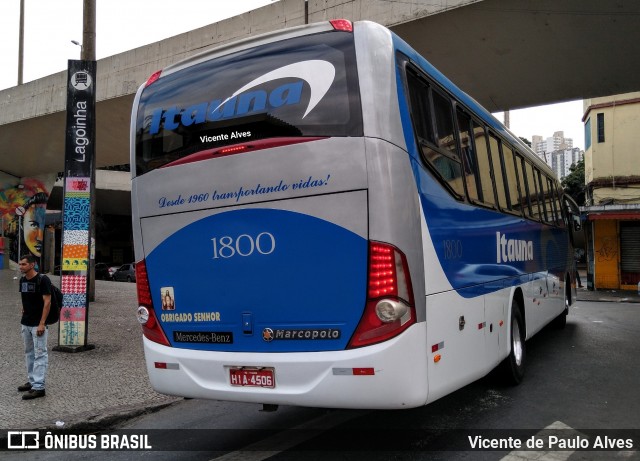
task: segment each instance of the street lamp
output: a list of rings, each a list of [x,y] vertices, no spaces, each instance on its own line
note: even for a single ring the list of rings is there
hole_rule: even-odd
[[[80,47],[81,51],[81,58],[82,60],[83,49],[83,45],[79,42],[75,40],[71,40],[71,43]]]

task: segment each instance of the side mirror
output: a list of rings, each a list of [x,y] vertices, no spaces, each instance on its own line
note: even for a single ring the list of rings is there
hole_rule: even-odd
[[[570,216],[573,223],[573,227],[574,231],[581,231],[582,229],[581,219],[579,215],[577,216],[573,214],[570,215]]]

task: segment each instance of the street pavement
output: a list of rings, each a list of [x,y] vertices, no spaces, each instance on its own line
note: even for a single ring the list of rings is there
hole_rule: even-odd
[[[49,344],[50,365],[46,383],[46,397],[23,402],[17,387],[27,381],[20,328],[21,304],[18,289],[18,272],[0,269],[0,429],[42,429],[55,428],[57,422],[64,422],[64,428],[75,428],[85,430],[99,430],[132,417],[164,407],[180,399],[155,393],[148,382],[142,345],[142,331],[134,316],[137,306],[135,284],[122,282],[96,281],[96,301],[90,304],[88,343],[95,346],[93,350],[75,353],[51,351],[58,342],[58,324],[50,327]],[[640,302],[640,295],[636,292],[607,290],[603,291],[589,291],[584,288],[578,290],[578,301]],[[54,284],[59,285],[59,277],[50,276]],[[586,282],[586,274],[582,273],[582,280]]]
[[[119,421],[169,404],[178,399],[156,393],[151,388],[147,377],[142,342],[142,331],[136,319],[137,300],[135,283],[96,281],[96,301],[89,304],[88,343],[95,346],[94,350],[73,353],[51,351],[58,343],[58,323],[49,327],[49,369],[46,381],[46,397],[23,402],[17,387],[27,381],[24,352],[20,330],[21,302],[18,287],[19,272],[0,269],[0,429],[38,429],[55,428],[58,421],[63,422],[65,428],[100,429]],[[59,287],[59,277],[49,275],[53,283]]]

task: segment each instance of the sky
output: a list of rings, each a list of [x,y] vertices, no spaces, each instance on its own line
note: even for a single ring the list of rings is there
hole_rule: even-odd
[[[534,134],[539,135],[545,139],[552,136],[555,131],[564,131],[564,137],[573,139],[573,146],[584,150],[584,124],[582,120],[584,113],[582,100],[567,102],[510,111],[510,129],[517,135],[531,141]],[[492,114],[504,123],[504,116],[502,112]]]
[[[96,57],[99,59],[132,49],[198,28],[269,4],[275,0],[96,0]],[[82,42],[82,0],[25,0],[25,25],[23,79],[25,83],[67,69],[67,59],[80,59],[80,47],[71,43],[72,40]],[[565,137],[572,138],[574,147],[584,148],[584,126],[581,120],[583,113],[582,100],[572,102],[510,111],[511,129],[516,135],[531,140],[533,135],[540,135],[544,138],[551,137],[555,131],[564,131]],[[19,10],[20,0],[0,0],[0,90],[17,85],[19,21]],[[503,113],[497,113],[496,117],[503,122]]]

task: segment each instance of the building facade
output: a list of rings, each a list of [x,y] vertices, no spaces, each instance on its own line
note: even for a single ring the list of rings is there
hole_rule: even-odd
[[[550,155],[552,152],[564,150],[573,148],[573,139],[564,137],[564,131],[558,131],[554,132],[553,136],[546,139],[539,135],[534,135],[532,138],[532,148],[536,154],[549,164],[550,164]]]
[[[586,218],[588,273],[588,288],[593,289],[621,289],[636,290],[640,281],[640,92],[584,100],[585,152]]]
[[[580,161],[584,157],[584,152],[578,148],[572,148],[568,149],[558,150],[551,153],[548,164],[553,170],[557,177],[561,180],[565,178],[570,172],[570,167]]]

